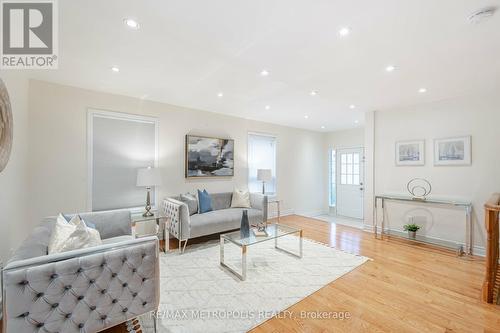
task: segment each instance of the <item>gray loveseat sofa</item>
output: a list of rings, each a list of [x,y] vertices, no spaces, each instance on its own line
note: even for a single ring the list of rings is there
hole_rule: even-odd
[[[47,254],[49,240],[56,217],[45,218],[18,249],[2,271],[3,285],[3,332],[10,333],[45,332],[97,332],[148,312],[157,310],[159,303],[159,261],[157,237],[133,238],[130,212],[124,210],[79,214],[85,221],[94,223],[103,240],[103,245],[50,255]]]
[[[268,213],[268,197],[259,193],[250,193],[250,198],[251,208],[231,208],[232,192],[210,194],[212,205],[212,211],[201,214],[195,214],[190,216],[188,207],[185,203],[181,202],[179,197],[168,198],[164,200],[163,209],[166,217],[169,218],[169,230],[170,234],[179,240],[179,249],[183,251],[189,239],[212,234],[219,233],[240,228],[241,219],[243,210],[248,210],[249,221],[251,225],[267,221]],[[182,241],[185,241],[182,249]]]

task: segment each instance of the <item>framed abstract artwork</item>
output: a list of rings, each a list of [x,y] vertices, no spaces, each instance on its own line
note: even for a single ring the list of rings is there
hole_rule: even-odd
[[[395,147],[395,162],[397,166],[421,166],[425,164],[425,140],[413,140],[411,141],[400,141],[396,142]]]
[[[434,165],[469,165],[472,163],[471,154],[471,136],[462,136],[464,137],[443,138],[434,140]]]
[[[234,176],[234,140],[190,135],[186,135],[185,152],[185,178],[216,177],[223,177]]]

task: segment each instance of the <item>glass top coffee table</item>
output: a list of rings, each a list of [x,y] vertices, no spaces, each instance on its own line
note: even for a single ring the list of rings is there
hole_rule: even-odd
[[[256,244],[263,242],[274,240],[274,245],[275,249],[282,251],[302,259],[302,250],[303,246],[302,241],[302,230],[288,226],[279,224],[272,224],[267,226],[266,230],[267,234],[266,236],[255,236],[250,229],[250,237],[242,237],[240,230],[220,235],[220,265],[222,266],[242,280],[246,280],[246,272],[247,268],[246,265],[247,247]],[[240,247],[241,251],[241,260],[242,262],[241,273],[237,271],[237,269],[229,266],[224,259],[224,249],[226,241],[234,244]],[[299,241],[299,246],[298,253],[295,253],[283,248],[279,247],[278,240],[280,237],[297,234]]]

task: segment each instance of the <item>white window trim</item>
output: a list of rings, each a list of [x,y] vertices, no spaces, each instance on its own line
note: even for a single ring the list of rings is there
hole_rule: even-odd
[[[154,167],[158,168],[159,152],[159,122],[158,118],[131,114],[101,109],[89,108],[87,110],[87,204],[86,202],[87,211],[92,212],[92,203],[93,165],[93,121],[94,117],[98,117],[111,119],[124,120],[148,123],[154,123],[155,129],[155,148]],[[156,210],[158,203],[158,187],[155,187],[153,194],[155,204],[152,208],[152,210]],[[144,211],[144,207],[140,206],[140,207],[127,208],[133,213]],[[146,201],[146,191],[144,194],[144,201]]]
[[[250,149],[249,136],[251,135],[269,137],[274,139],[275,141],[275,145],[276,145],[274,153],[275,169],[275,176],[276,180],[275,187],[275,191],[273,194],[269,194],[268,197],[269,198],[273,199],[277,197],[278,191],[278,161],[277,157],[278,149],[278,136],[274,134],[269,133],[252,131],[248,131],[246,136],[247,142],[247,160],[246,158],[247,166],[246,180],[247,188],[250,180],[249,178],[249,174],[248,170],[250,169],[249,160],[249,153]]]
[[[329,207],[331,208],[335,208],[336,206],[336,202],[332,205],[331,198],[333,192],[332,189],[332,181],[335,180],[335,198],[337,198],[337,164],[336,166],[337,160],[337,151],[335,148],[331,148],[328,150],[329,154],[329,162],[328,169],[329,181],[328,186],[329,190],[328,195],[328,199]],[[335,167],[335,173],[336,174],[332,175],[332,168],[333,164]],[[335,153],[335,162],[334,160],[332,164],[332,157],[334,151]]]

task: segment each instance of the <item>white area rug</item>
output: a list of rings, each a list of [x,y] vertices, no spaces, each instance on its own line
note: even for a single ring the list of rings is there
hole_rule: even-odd
[[[303,258],[298,258],[274,249],[274,240],[253,245],[247,248],[247,281],[241,281],[219,265],[219,242],[210,242],[199,245],[189,246],[184,254],[180,255],[176,252],[161,255],[161,300],[159,312],[158,332],[179,333],[245,332],[251,329],[364,263],[368,258],[347,253],[304,239],[303,244]],[[241,253],[238,247],[226,242],[225,259],[231,264],[241,266]],[[299,239],[295,236],[287,236],[279,239],[279,246],[297,252]],[[146,315],[139,318],[145,332],[153,332],[151,315]]]

